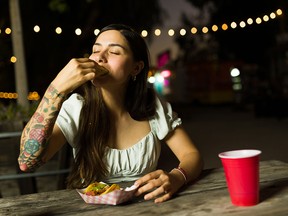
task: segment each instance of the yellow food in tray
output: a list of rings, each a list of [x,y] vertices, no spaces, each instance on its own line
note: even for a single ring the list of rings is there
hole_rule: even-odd
[[[99,195],[103,195],[113,191],[115,190],[119,190],[120,188],[121,187],[117,184],[112,184],[111,186],[105,183],[101,182],[93,182],[95,183],[91,183],[85,190],[84,188],[84,194],[89,195],[95,196]]]

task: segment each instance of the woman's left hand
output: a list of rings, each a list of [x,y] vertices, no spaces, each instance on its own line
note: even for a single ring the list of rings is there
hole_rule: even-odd
[[[183,181],[180,180],[182,179],[177,178],[177,176],[170,172],[170,173],[166,172],[162,170],[156,170],[138,179],[134,184],[134,185],[139,186],[139,187],[136,193],[136,197],[144,193],[147,193],[144,197],[145,200],[150,200],[155,198],[154,202],[157,203],[163,202],[171,198],[174,193],[178,191],[181,186],[183,185]]]

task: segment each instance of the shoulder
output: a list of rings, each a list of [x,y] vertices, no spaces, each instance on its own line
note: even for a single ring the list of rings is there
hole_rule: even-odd
[[[64,101],[59,113],[58,120],[62,118],[62,119],[66,119],[66,122],[69,118],[69,121],[74,120],[74,121],[78,121],[78,119],[84,103],[84,99],[80,94],[74,93]]]
[[[84,103],[84,99],[80,94],[74,93],[66,99],[63,104],[60,111],[56,121],[56,123],[63,133],[67,141],[74,147],[75,145],[75,138],[77,134],[78,128],[79,130],[79,124],[80,114]]]
[[[157,96],[156,96],[155,100],[156,108],[156,119],[158,115],[158,117],[173,118],[178,115],[176,112],[174,112],[171,105],[168,101],[161,97]]]
[[[178,126],[182,124],[182,122],[177,113],[173,111],[171,104],[164,99],[158,96],[156,98],[156,112],[154,116],[151,120],[152,127],[152,131],[157,135],[160,140],[164,138],[169,132],[173,130]]]
[[[64,101],[61,109],[74,110],[81,109],[83,107],[84,103],[84,99],[81,95],[77,93],[74,93],[71,95]]]
[[[155,97],[156,111],[158,110],[162,110],[162,109],[166,111],[169,111],[167,110],[171,109],[171,104],[163,98],[157,95]]]
[[[74,93],[70,95],[64,102],[65,103],[74,103],[72,102],[77,103],[82,103],[84,102],[84,98],[79,94],[78,93]]]

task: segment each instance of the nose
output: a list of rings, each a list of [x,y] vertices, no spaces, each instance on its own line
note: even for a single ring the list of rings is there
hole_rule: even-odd
[[[96,53],[92,53],[89,58],[90,59],[91,59],[98,63],[102,63],[107,61],[106,57],[104,52],[100,52]]]

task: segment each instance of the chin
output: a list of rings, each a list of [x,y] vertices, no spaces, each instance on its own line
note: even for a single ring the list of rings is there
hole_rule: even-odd
[[[91,81],[92,85],[96,87],[100,87],[101,86],[98,80],[95,79]]]
[[[98,78],[96,79],[95,79],[91,81],[92,85],[94,85],[96,87],[101,87],[105,86],[106,83],[108,83],[108,80],[104,79],[100,79]]]

